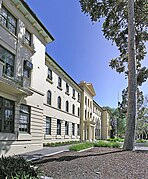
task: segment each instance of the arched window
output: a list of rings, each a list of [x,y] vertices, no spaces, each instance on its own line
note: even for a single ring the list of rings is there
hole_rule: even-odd
[[[58,109],[61,109],[61,98],[62,97],[58,96]]]
[[[80,108],[78,106],[78,116],[80,116]]]
[[[69,103],[70,102],[66,101],[66,112],[69,112]]]
[[[51,91],[49,89],[47,92],[47,104],[51,105]]]
[[[75,105],[73,103],[72,108],[72,114],[75,114]]]

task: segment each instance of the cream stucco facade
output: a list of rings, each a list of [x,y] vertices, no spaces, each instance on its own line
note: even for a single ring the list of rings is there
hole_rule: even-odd
[[[37,17],[23,0],[0,0],[0,156],[4,155],[6,156],[15,154],[19,154],[40,149],[43,148],[43,143],[60,142],[65,141],[94,140],[100,138],[108,138],[109,134],[109,114],[104,110],[101,111],[101,107],[97,103],[92,100],[95,95],[95,91],[92,84],[84,81],[78,84],[45,52],[46,44],[52,42],[54,39]],[[99,132],[95,138],[96,126],[99,130]],[[93,109],[98,108],[99,113]],[[11,18],[11,22],[7,20]]]

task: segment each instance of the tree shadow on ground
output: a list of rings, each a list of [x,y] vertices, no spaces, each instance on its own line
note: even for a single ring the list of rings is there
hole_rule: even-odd
[[[109,155],[114,153],[118,153],[125,152],[124,150],[119,150],[121,151],[118,150],[116,151],[109,152],[97,154],[80,155],[67,156],[63,156],[58,158],[48,158],[44,159],[44,158],[40,160],[32,162],[34,163],[32,164],[44,164],[45,163],[57,161],[58,162],[69,161],[74,160],[80,158],[92,157],[97,156]]]

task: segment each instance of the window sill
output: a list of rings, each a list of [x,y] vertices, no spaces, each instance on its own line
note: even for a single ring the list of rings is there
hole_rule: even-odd
[[[6,133],[0,132],[0,141],[12,141],[16,140],[17,136],[16,133]]]
[[[77,137],[73,135],[72,134],[71,138],[74,139]]]
[[[35,51],[36,53],[35,48],[33,44],[31,46],[29,45],[23,40],[23,45],[29,49],[34,55]]]
[[[66,93],[69,97],[70,93],[69,92],[65,92],[65,95]]]
[[[44,137],[44,139],[52,139],[52,136],[48,134],[45,134]]]
[[[61,139],[63,137],[60,135],[56,135],[56,139]]]
[[[63,89],[59,86],[57,86],[58,89],[62,91]]]
[[[69,135],[65,135],[64,137],[65,139],[69,139]]]
[[[47,78],[46,77],[46,81],[52,84],[54,83],[51,79]]]
[[[31,134],[27,133],[24,133],[18,132],[18,141],[31,141],[32,137]]]

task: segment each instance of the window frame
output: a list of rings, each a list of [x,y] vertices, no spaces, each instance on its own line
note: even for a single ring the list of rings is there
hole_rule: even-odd
[[[19,132],[24,133],[29,133],[30,135],[30,129],[31,115],[31,107],[30,106],[25,104],[21,104],[20,106],[20,115],[19,122],[19,126],[25,124],[23,125],[28,124],[25,126],[27,126],[26,130],[27,128],[26,132],[25,130],[20,130],[20,126],[19,128]],[[20,123],[21,117],[21,113],[23,117],[23,115],[26,116],[27,114],[28,119],[27,123]],[[28,110],[29,111],[26,111],[22,108],[21,107],[25,107],[26,108],[27,106]]]
[[[32,45],[32,33],[26,29],[25,30],[25,34],[24,39],[25,37],[25,43],[31,47]]]
[[[2,46],[0,44],[0,49],[2,50],[4,54],[0,56],[0,58],[3,62],[4,64],[3,73],[7,76],[11,78],[14,78],[15,64],[15,55],[6,49]],[[9,66],[9,70],[8,68]],[[10,57],[12,58],[9,58]]]
[[[66,112],[69,112],[69,101],[67,99],[66,104]]]
[[[58,77],[58,87],[61,88],[62,88],[62,78],[60,77]]]
[[[46,123],[45,134],[47,135],[51,135],[51,117],[46,116]],[[49,127],[46,125],[49,124]]]
[[[75,136],[75,123],[72,123],[72,135]]]
[[[52,94],[50,90],[48,90],[47,93],[47,104],[50,105],[51,105],[52,99]]]
[[[72,114],[75,115],[75,105],[73,103],[72,108]]]
[[[58,96],[57,103],[58,101],[57,105],[58,109],[61,109],[61,101],[62,101],[60,96]]]
[[[57,135],[61,135],[61,120],[59,119],[57,119]]]
[[[0,98],[0,103],[1,101],[0,106],[0,132],[5,133],[14,133],[15,117],[15,102],[11,100],[1,97]],[[5,123],[5,122],[9,122],[9,130],[4,129]],[[11,118],[11,120],[6,119],[6,112],[7,110],[7,115],[9,115],[9,119],[11,115],[12,120]],[[8,103],[6,102],[10,103],[10,106],[4,106]],[[8,114],[8,111],[9,111],[10,114]]]
[[[9,32],[10,32],[15,35],[17,34],[17,18],[3,5],[2,4],[1,11],[1,15],[0,13],[1,20],[1,24],[9,30]],[[6,13],[6,18],[3,14],[4,10]],[[15,25],[11,22],[12,20],[13,22],[14,20]],[[6,21],[5,22],[5,23],[2,22]],[[13,32],[12,30],[13,27]],[[11,21],[9,20],[11,19]]]
[[[52,81],[53,77],[52,76],[52,71],[49,67],[48,70],[47,78]],[[49,72],[50,72],[50,73],[49,74]]]
[[[65,135],[69,135],[69,122],[67,121],[65,121]]]

